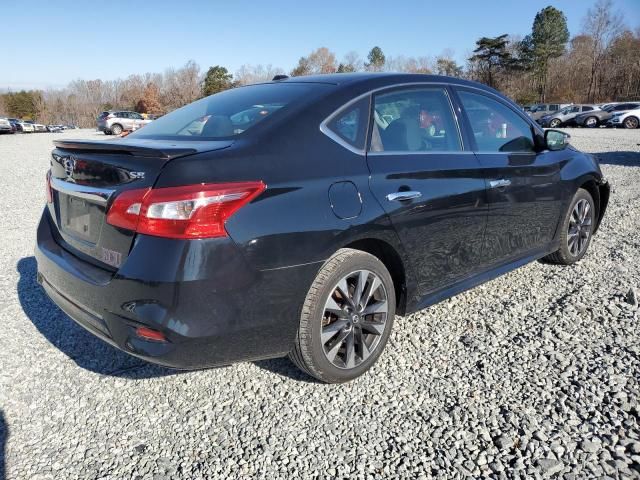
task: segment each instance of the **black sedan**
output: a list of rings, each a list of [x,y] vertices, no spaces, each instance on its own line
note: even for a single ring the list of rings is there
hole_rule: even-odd
[[[300,368],[324,382],[344,382],[369,370],[384,349],[396,316],[412,313],[537,259],[568,265],[583,258],[606,210],[610,188],[594,158],[571,147],[564,132],[540,129],[511,100],[480,84],[446,77],[402,74],[342,74],[287,79],[232,89],[198,101],[161,118],[123,139],[112,141],[56,140],[47,179],[48,200],[37,231],[38,280],[56,304],[89,331],[128,353],[172,368],[193,369],[246,360],[288,355]]]

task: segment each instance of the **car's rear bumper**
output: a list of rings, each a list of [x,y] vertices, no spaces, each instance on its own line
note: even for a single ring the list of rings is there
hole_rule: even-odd
[[[47,211],[45,211],[38,227],[36,254],[39,282],[53,301],[76,322],[107,342],[128,353],[154,363],[181,369],[203,368],[242,360],[282,356],[290,350],[297,330],[302,301],[321,264],[304,265],[259,272],[248,265],[239,248],[229,238],[194,241],[177,241],[144,236],[138,237],[124,265],[116,272],[110,272],[72,255],[60,245]],[[168,341],[164,342],[146,340],[136,335],[137,327],[147,327],[163,333]]]

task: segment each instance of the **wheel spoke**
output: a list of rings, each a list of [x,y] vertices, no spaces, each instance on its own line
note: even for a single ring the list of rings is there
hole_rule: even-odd
[[[376,335],[381,335],[384,333],[385,325],[384,323],[375,322],[371,321],[363,321],[361,324],[363,330],[365,330],[370,333]]]
[[[388,301],[384,300],[372,304],[367,306],[363,311],[362,314],[363,316],[378,313],[386,313],[388,310],[387,306],[387,302]]]
[[[326,326],[322,328],[321,336],[321,340],[323,345],[327,343],[330,340],[348,324],[347,320],[343,320],[339,319]]]
[[[377,291],[381,284],[381,281],[375,275],[372,280],[369,284],[366,291],[363,296],[363,301],[359,304],[363,309],[367,307],[374,293]]]
[[[366,343],[364,333],[362,329],[358,328],[355,332],[356,339],[358,343],[359,355],[362,361],[370,356],[370,351]]]
[[[327,301],[325,307],[325,311],[333,314],[341,318],[347,318],[348,314],[343,308],[339,306],[332,296],[330,296]]]
[[[353,331],[350,331],[345,340],[345,353],[344,362],[346,368],[351,368],[355,367],[355,353],[354,336]]]
[[[352,308],[354,308],[354,303],[352,298],[349,292],[349,290],[346,277],[342,279],[341,279],[336,288],[340,292],[341,296],[348,305]]]
[[[337,337],[331,348],[325,352],[326,356],[329,361],[334,362],[337,355],[340,349],[346,338],[348,338],[352,331],[342,331]]]
[[[364,290],[369,276],[369,272],[363,270],[358,272],[356,284],[353,297],[353,302],[356,306],[360,305]]]

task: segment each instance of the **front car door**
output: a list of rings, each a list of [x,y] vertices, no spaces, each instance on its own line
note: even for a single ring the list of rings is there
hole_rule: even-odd
[[[390,218],[410,258],[418,281],[417,300],[430,292],[434,292],[476,272],[481,262],[483,239],[488,210],[484,180],[477,157],[464,146],[456,115],[453,110],[449,91],[446,86],[425,84],[381,91],[373,95],[370,139],[367,160],[371,173],[370,188]]]
[[[486,176],[489,207],[489,216],[486,233],[483,259],[486,264],[493,265],[507,262],[511,259],[533,255],[548,248],[555,236],[564,199],[561,184],[560,167],[569,157],[568,151],[537,151],[534,138],[535,128],[528,118],[504,100],[488,92],[472,88],[456,87],[456,100],[460,102],[464,115],[463,120],[472,135],[473,148]]]

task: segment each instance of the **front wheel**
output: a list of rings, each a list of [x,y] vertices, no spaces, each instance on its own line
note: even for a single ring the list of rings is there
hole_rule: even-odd
[[[638,128],[639,124],[640,123],[638,118],[634,117],[629,117],[625,119],[624,123],[624,127],[630,129],[634,129]]]
[[[595,117],[590,117],[585,120],[585,126],[589,128],[594,128],[598,126],[598,119]]]
[[[116,136],[121,134],[123,130],[122,126],[118,124],[115,124],[111,126],[111,133]]]
[[[328,260],[318,273],[307,295],[302,311],[298,334],[289,358],[300,368],[317,379],[329,383],[339,383],[351,380],[365,373],[377,360],[385,346],[392,328],[395,314],[395,292],[392,279],[386,267],[377,257],[361,251],[350,249],[341,249]]]
[[[581,188],[576,193],[573,198],[568,211],[562,223],[562,229],[560,237],[560,247],[556,252],[544,258],[553,263],[565,265],[570,265],[580,260],[585,254],[589,246],[593,232],[596,220],[596,211],[594,202],[590,193],[586,190]]]

